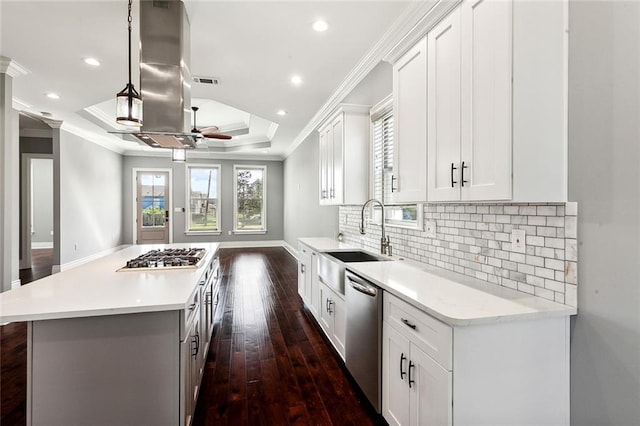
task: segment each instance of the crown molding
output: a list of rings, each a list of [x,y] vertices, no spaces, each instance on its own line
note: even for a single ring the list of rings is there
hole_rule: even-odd
[[[421,0],[423,1],[412,2],[376,43],[373,47],[360,61],[345,78],[334,92],[296,137],[285,153],[285,158],[292,154],[299,145],[337,108],[339,104],[370,72],[382,60],[399,44],[438,2],[433,0]],[[441,3],[453,0],[440,0]]]
[[[79,127],[74,125],[67,122],[59,122],[62,123],[61,130],[71,133],[84,139],[88,141],[96,144],[106,149],[119,154],[122,155],[124,154],[125,150],[115,145],[110,137],[101,137],[97,134],[93,132],[85,130]]]
[[[462,0],[440,0],[423,14],[413,27],[407,31],[400,41],[393,46],[384,57],[382,60],[393,64],[412,47],[420,40],[441,20],[462,2]]]
[[[4,56],[0,56],[0,73],[8,75],[13,78],[23,75],[27,75],[31,72],[29,70],[10,58]]]

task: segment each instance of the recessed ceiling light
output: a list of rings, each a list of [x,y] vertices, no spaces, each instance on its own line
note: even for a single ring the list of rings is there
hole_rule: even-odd
[[[83,62],[84,62],[88,65],[90,65],[96,67],[101,65],[101,64],[97,59],[90,57],[86,57],[88,58],[83,58]]]
[[[299,85],[302,83],[302,79],[299,75],[295,75],[291,77],[291,83],[294,85]]]
[[[277,110],[277,115],[283,116],[287,115],[287,112],[283,110],[279,110],[278,112]]]
[[[51,99],[56,99],[54,100],[60,99],[60,96],[58,94],[50,92],[51,93],[46,93],[46,96]]]
[[[317,32],[323,32],[327,30],[328,28],[328,24],[326,21],[322,20],[318,20],[314,22],[312,28]]]

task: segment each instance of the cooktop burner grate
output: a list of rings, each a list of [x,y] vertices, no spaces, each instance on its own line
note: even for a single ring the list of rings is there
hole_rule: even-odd
[[[203,259],[206,252],[205,248],[170,248],[161,250],[152,250],[133,259],[129,260],[121,270],[140,270],[163,269],[192,268],[198,268],[199,262]]]

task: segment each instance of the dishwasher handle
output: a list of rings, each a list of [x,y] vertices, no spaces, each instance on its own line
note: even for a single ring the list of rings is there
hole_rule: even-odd
[[[364,280],[356,276],[347,273],[346,277],[348,281],[350,286],[355,290],[372,297],[376,297],[378,292],[378,288],[369,284]]]

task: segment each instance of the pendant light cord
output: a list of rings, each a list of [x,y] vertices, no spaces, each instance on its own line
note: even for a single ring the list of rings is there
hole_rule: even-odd
[[[129,91],[131,91],[131,79],[132,81],[131,72],[132,65],[131,54],[131,44],[132,22],[132,13],[131,15],[132,7],[132,0],[129,0],[128,5],[128,51],[129,59],[128,57],[129,65],[129,87],[130,87]]]

